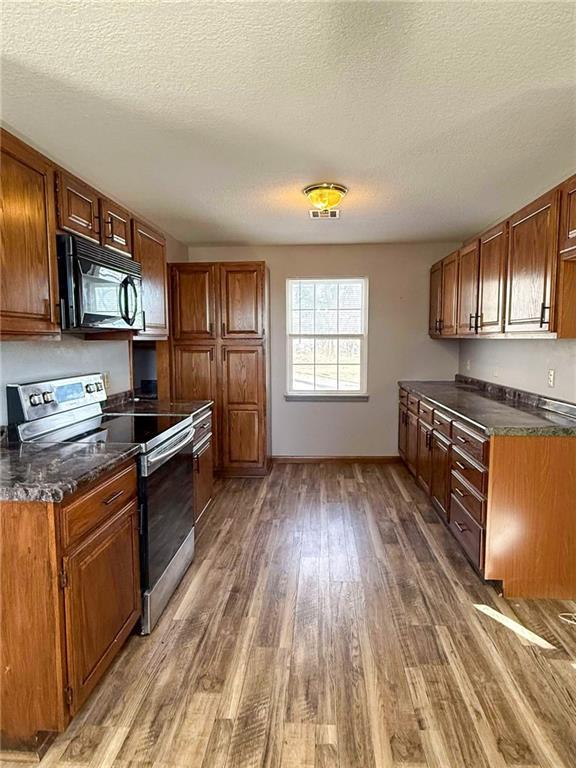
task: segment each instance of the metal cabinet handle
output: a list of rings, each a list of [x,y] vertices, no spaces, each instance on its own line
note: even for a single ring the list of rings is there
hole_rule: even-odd
[[[464,493],[458,488],[454,488],[454,492],[459,496],[462,498],[468,497],[470,495],[465,493]]]
[[[468,440],[464,438],[457,434],[456,439],[459,441],[465,444],[469,441]]]
[[[119,490],[107,499],[103,501],[103,504],[107,506],[109,505],[118,498],[122,495],[124,494],[124,490]]]
[[[472,313],[470,313],[469,318],[469,323],[468,330],[471,331],[473,330],[472,324],[474,316],[474,314]]]
[[[550,305],[547,305],[543,302],[542,301],[540,317],[540,322],[539,324],[541,328],[546,324],[548,324],[549,326],[550,320],[545,320],[546,311],[551,309]]]
[[[466,468],[466,466],[460,462],[456,460],[455,464],[456,464],[457,467],[463,470],[467,469]]]
[[[456,520],[454,522],[459,532],[464,532],[468,530],[468,528],[460,523]]]

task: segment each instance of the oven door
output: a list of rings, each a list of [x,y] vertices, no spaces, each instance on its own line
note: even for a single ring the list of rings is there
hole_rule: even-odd
[[[141,286],[141,279],[124,273],[109,266],[105,266],[79,256],[76,260],[76,276],[78,307],[77,321],[80,327],[97,330],[106,329],[142,329]]]
[[[192,444],[194,429],[190,429],[141,458],[140,493],[142,507],[141,536],[141,558],[143,597],[143,610],[142,633],[148,634],[158,619],[175,589],[192,561],[194,550],[194,479],[193,448]]]

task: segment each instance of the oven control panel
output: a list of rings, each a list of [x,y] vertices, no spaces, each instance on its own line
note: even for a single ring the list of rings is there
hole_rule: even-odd
[[[107,397],[101,373],[85,375],[49,381],[7,385],[8,424],[18,424],[66,411],[91,403],[104,401]]]

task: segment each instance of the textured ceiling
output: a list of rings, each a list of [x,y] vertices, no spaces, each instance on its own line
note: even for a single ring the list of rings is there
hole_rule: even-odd
[[[576,32],[574,3],[526,2],[405,3],[385,2],[215,2],[3,0],[2,118],[6,125],[48,155],[166,229],[172,235],[188,243],[332,243],[454,239],[471,234],[528,201],[576,169]],[[350,187],[339,221],[310,221],[301,187],[316,180],[339,181]]]

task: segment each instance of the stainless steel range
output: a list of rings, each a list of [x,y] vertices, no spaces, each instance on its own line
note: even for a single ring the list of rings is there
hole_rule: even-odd
[[[146,414],[114,415],[103,413],[101,402],[106,401],[106,391],[100,373],[55,380],[7,386],[9,429],[11,436],[23,442],[98,442],[139,444],[141,451],[139,458],[140,550],[143,602],[142,634],[149,634],[194,557],[193,476],[193,444],[194,430],[191,416]]]

